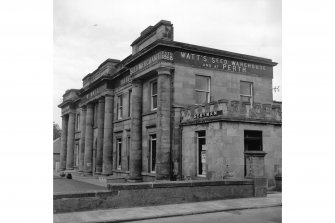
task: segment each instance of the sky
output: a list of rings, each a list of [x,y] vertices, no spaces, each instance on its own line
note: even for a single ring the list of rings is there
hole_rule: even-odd
[[[171,21],[174,27],[174,41],[187,43],[239,53],[268,58],[279,64],[274,69],[273,87],[279,86],[279,92],[273,92],[274,100],[281,100],[282,87],[281,83],[282,69],[282,54],[281,0],[164,0],[142,0],[138,1],[132,0],[53,0],[53,9],[53,84],[53,120],[61,126],[61,109],[56,106],[60,103],[65,90],[73,88],[78,89],[82,88],[82,78],[93,71],[104,61],[108,58],[121,60],[131,54],[131,43],[141,34],[139,33],[150,25],[154,25],[161,19]]]

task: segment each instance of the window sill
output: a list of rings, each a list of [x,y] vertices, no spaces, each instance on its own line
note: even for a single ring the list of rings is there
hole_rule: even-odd
[[[153,110],[155,111],[150,111],[142,114],[142,117],[153,114],[156,114],[157,112],[157,110]]]
[[[113,122],[113,123],[117,123],[129,120],[132,118],[130,117],[126,117],[128,118],[119,119]]]

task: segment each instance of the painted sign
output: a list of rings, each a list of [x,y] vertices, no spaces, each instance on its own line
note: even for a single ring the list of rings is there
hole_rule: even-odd
[[[130,74],[132,74],[145,68],[157,61],[159,61],[163,60],[172,62],[173,60],[173,53],[171,52],[165,51],[161,51],[157,53],[144,60],[131,68],[130,69]]]
[[[84,96],[83,98],[82,96],[82,102],[86,101],[98,95],[103,92],[106,88],[106,85],[105,84],[101,86],[90,91],[85,95]]]
[[[197,67],[201,68],[212,69],[222,70],[227,72],[242,73],[247,74],[245,73],[250,73],[264,75],[272,75],[272,67],[264,65],[253,63],[237,60],[233,60],[223,57],[217,57],[209,56],[202,54],[198,54],[182,51],[178,51],[174,53],[174,62],[185,63]]]
[[[223,111],[221,110],[218,111],[206,112],[195,114],[194,114],[193,118],[196,119],[202,118],[215,116],[220,115],[224,114],[223,113]]]
[[[122,85],[131,81],[131,79],[130,75],[128,75],[124,77],[120,80],[120,85]]]

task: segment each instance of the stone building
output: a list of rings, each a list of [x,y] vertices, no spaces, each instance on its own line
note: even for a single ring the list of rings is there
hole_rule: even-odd
[[[267,177],[270,185],[274,183],[274,176],[281,171],[281,104],[273,102],[272,88],[273,68],[277,63],[268,59],[183,43],[174,41],[173,25],[168,21],[162,20],[155,25],[147,27],[132,44],[132,54],[122,60],[107,59],[94,71],[83,78],[83,87],[79,89],[71,89],[66,91],[59,106],[62,110],[62,124],[60,170],[75,170],[84,174],[122,176],[130,182],[162,180],[189,179],[221,179],[228,176],[239,177],[260,176]]]

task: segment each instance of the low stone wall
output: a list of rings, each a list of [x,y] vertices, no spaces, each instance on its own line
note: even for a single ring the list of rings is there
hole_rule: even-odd
[[[60,194],[54,195],[54,213],[81,211],[114,208],[121,208],[141,206],[161,205],[168,204],[191,202],[214,200],[233,198],[238,198],[258,196],[266,196],[266,190],[263,190],[267,185],[260,185],[266,183],[266,180],[243,179],[239,180],[230,179],[219,181],[179,181],[132,183],[121,183],[112,185],[108,184],[108,191],[83,193],[65,194]]]

